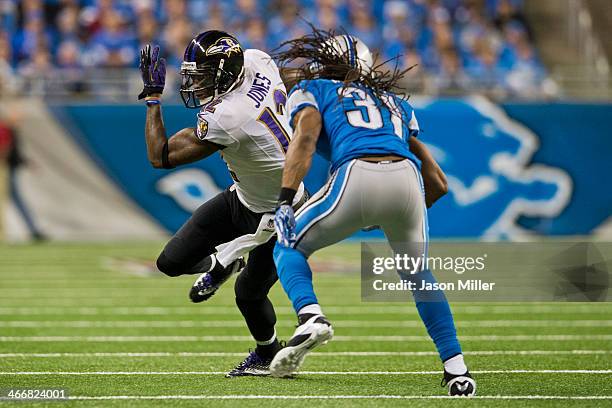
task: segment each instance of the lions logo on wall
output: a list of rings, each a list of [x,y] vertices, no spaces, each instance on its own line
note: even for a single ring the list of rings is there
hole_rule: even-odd
[[[196,168],[186,168],[177,170],[165,176],[157,181],[156,186],[157,191],[161,193],[169,196],[177,203],[179,207],[188,212],[193,212],[205,202],[218,194],[222,191],[211,176],[206,171]]]
[[[229,57],[234,53],[238,54],[242,51],[240,46],[233,38],[227,37],[221,37],[217,41],[206,50],[206,56],[217,54],[224,54]]]
[[[483,97],[469,97],[460,99],[445,99],[411,98],[420,122],[427,125],[422,138],[447,175],[449,190],[448,196],[437,202],[431,210],[437,213],[430,219],[430,231],[432,235],[450,237],[477,236],[490,239],[513,238],[531,235],[535,232],[522,226],[520,222],[521,217],[548,219],[557,217],[569,204],[573,189],[572,180],[565,170],[532,161],[539,146],[539,138],[531,130],[511,118],[499,107]]]

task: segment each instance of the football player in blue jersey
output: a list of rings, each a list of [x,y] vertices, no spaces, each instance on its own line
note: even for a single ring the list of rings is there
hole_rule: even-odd
[[[427,208],[446,192],[446,177],[423,144],[418,141],[419,126],[412,108],[407,101],[393,92],[396,84],[405,71],[384,71],[380,65],[375,67],[372,56],[367,46],[355,37],[324,32],[315,29],[313,34],[286,42],[286,49],[276,54],[281,64],[305,62],[296,72],[298,81],[290,93],[287,106],[294,134],[287,155],[275,220],[277,235],[274,258],[280,280],[297,313],[299,325],[286,347],[277,353],[270,366],[272,376],[285,377],[294,374],[310,350],[329,341],[333,335],[332,325],[323,313],[313,289],[311,270],[306,260],[313,252],[342,240],[362,228],[373,225],[381,226],[394,252],[417,257],[426,256],[428,239]],[[450,395],[474,396],[476,384],[465,365],[449,305],[443,292],[434,295],[416,290],[413,293],[418,311],[444,363],[444,381]],[[324,187],[317,193],[295,214],[290,204],[298,187],[309,169],[315,150],[331,161],[330,178]],[[416,288],[420,288],[423,281],[431,283],[436,281],[428,268],[414,271],[400,271],[403,279],[417,281]]]

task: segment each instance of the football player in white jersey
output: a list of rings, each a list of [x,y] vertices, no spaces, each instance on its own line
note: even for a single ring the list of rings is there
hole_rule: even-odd
[[[272,214],[275,209],[287,150],[291,133],[285,109],[286,90],[276,65],[266,53],[253,49],[243,50],[236,38],[225,32],[212,30],[201,33],[191,41],[186,49],[181,69],[182,83],[180,93],[186,107],[200,109],[195,127],[183,129],[168,138],[165,131],[161,108],[161,96],[165,81],[165,60],[159,56],[159,47],[142,49],[140,67],[145,88],[138,98],[145,100],[147,107],[145,131],[148,157],[153,167],[169,169],[202,159],[219,150],[235,183],[230,188],[203,204],[169,241],[157,260],[158,269],[169,276],[200,274],[189,294],[193,302],[206,301],[234,273],[244,267],[235,284],[236,302],[258,347],[243,361],[227,376],[268,375],[270,361],[281,347],[275,333],[276,315],[267,294],[277,278],[272,252],[274,248]],[[307,199],[305,189],[301,186],[294,202],[297,207]],[[245,267],[240,255],[247,252],[249,257]]]

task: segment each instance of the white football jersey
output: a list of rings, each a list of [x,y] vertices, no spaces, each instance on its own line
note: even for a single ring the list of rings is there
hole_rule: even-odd
[[[285,160],[285,155],[292,135],[285,106],[287,98],[286,90],[277,67],[269,55],[259,50],[249,49],[244,52],[244,81],[239,87],[202,108],[198,115],[196,134],[199,139],[209,141],[224,147],[221,153],[234,181],[238,197],[243,204],[252,211],[257,213],[274,211],[281,186],[281,178]],[[302,196],[304,189],[301,183],[296,199],[296,203]]]

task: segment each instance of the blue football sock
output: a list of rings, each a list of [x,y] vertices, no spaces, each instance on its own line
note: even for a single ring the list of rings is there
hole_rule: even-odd
[[[280,282],[292,303],[296,313],[303,307],[312,304],[318,303],[313,287],[312,280],[312,273],[306,258],[302,253],[295,249],[282,246],[277,243],[274,250],[274,258]]]
[[[457,337],[452,314],[444,292],[440,290],[434,291],[421,291],[417,289],[412,291],[416,304],[417,309],[422,320],[439,353],[441,360],[444,361],[456,355],[461,353],[461,348]],[[416,283],[416,288],[420,288],[422,280],[429,283],[435,283],[436,281],[430,270],[425,270],[414,275],[402,275],[402,278]]]

